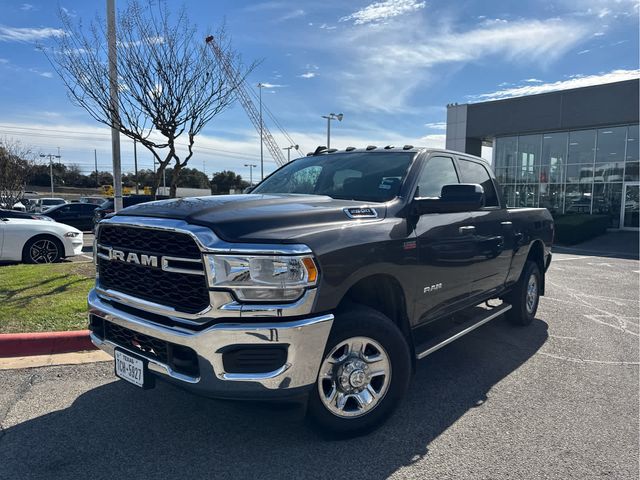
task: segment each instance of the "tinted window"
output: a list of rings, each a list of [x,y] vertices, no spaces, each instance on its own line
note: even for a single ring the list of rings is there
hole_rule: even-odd
[[[274,173],[252,191],[251,194],[303,194],[326,195],[334,198],[367,201],[387,201],[397,196],[414,154],[409,152],[397,153],[378,152],[364,153],[365,152],[310,156],[293,161]]]
[[[494,185],[486,168],[479,163],[460,159],[461,179],[463,183],[479,184],[483,187],[485,195],[485,206],[499,206],[498,200]]]
[[[89,214],[93,212],[98,206],[99,205],[91,204],[82,204],[81,207],[81,212],[85,214]]]
[[[448,157],[431,157],[428,161],[421,173],[416,194],[416,196],[423,197],[440,197],[443,185],[460,183],[452,159]]]

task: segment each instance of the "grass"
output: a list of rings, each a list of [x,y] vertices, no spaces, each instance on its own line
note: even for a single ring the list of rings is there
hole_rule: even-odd
[[[87,328],[87,294],[94,284],[95,268],[92,262],[74,263],[73,262],[42,265],[14,265],[0,266],[0,333],[16,333],[50,331],[80,330]]]

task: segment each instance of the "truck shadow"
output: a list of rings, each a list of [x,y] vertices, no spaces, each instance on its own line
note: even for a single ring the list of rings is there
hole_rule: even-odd
[[[325,441],[304,425],[299,412],[267,404],[216,401],[197,397],[159,381],[156,390],[143,391],[117,380],[80,395],[71,406],[6,429],[0,439],[2,469],[8,478],[17,478],[29,471],[29,478],[169,478],[173,477],[188,478],[383,478],[429,455],[429,444],[471,409],[506,408],[491,403],[491,389],[532,357],[547,340],[547,323],[536,319],[528,328],[511,327],[504,319],[499,319],[419,362],[408,397],[388,423],[371,435],[346,441]]]

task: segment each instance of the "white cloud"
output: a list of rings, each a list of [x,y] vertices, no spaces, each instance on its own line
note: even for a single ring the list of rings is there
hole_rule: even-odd
[[[307,79],[315,77],[317,74],[313,72],[306,72],[302,74],[297,77],[302,78],[303,78]]]
[[[265,82],[261,82],[262,87],[269,89],[279,88],[283,88],[287,86],[285,85],[277,84],[273,84]]]
[[[434,122],[432,123],[426,123],[425,126],[426,127],[433,130],[446,130],[446,122]]]
[[[531,78],[523,80],[528,83],[543,83],[543,81],[539,79],[534,78]]]
[[[583,49],[585,50],[582,50],[576,53],[579,55],[582,55],[590,52],[592,50],[588,49]]]
[[[563,80],[549,83],[541,84],[520,86],[472,96],[470,98],[481,101],[486,101],[545,93],[553,91],[563,90],[601,84],[611,83],[626,80],[640,78],[640,70],[615,70],[610,72],[592,75],[574,75],[567,80]]]
[[[567,20],[523,20],[480,27],[458,33],[449,25],[433,28],[426,28],[415,18],[413,23],[398,25],[384,25],[377,29],[353,29],[336,39],[336,43],[355,46],[348,56],[354,59],[341,73],[341,80],[346,90],[344,101],[353,106],[392,113],[411,107],[410,97],[416,90],[425,88],[447,64],[453,66],[482,61],[494,58],[500,61],[545,66],[556,60],[589,35],[587,26],[577,21]]]
[[[24,3],[20,6],[20,10],[27,11],[33,10],[35,9],[34,5],[28,3]]]
[[[65,34],[65,30],[49,27],[35,28],[25,27],[27,28],[13,27],[9,27],[0,25],[0,41],[11,41],[30,42],[47,39],[48,38],[61,36]]]
[[[306,15],[305,11],[301,9],[297,9],[289,12],[283,15],[275,21],[282,22],[301,17]]]
[[[424,147],[441,148],[445,148],[446,139],[446,135],[442,134],[430,134],[420,138],[420,142],[419,146]]]
[[[320,29],[330,30],[334,30],[338,28],[335,26],[329,25],[325,23],[324,23],[319,26]]]
[[[418,2],[415,0],[387,0],[381,2],[373,3],[364,8],[353,13],[347,16],[341,17],[338,21],[343,22],[352,21],[356,25],[379,22],[408,13],[417,11],[427,6],[425,1]]]
[[[593,35],[594,37],[598,37],[603,36],[606,34],[603,32],[595,32]]]
[[[4,58],[0,58],[0,64],[8,64],[9,62],[9,60]]]

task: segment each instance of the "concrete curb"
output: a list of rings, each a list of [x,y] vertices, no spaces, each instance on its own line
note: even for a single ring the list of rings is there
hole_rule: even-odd
[[[32,333],[8,334],[0,334],[0,358],[57,354],[97,349],[90,340],[88,330],[81,331],[46,332]]]

